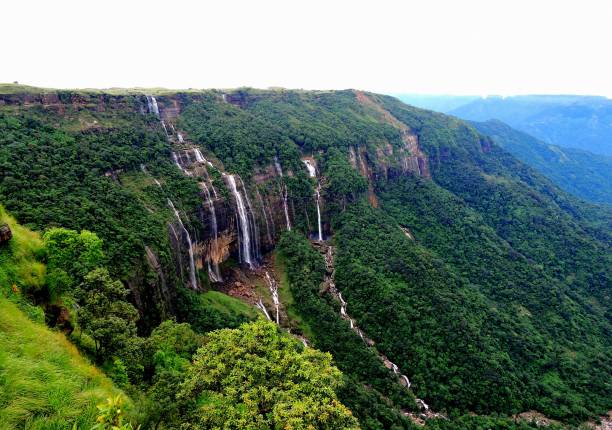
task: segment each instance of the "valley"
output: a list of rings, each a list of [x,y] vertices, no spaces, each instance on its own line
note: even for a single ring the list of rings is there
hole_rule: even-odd
[[[3,272],[1,301],[11,297],[10,285],[18,285],[24,303],[41,310],[43,322],[106,373],[99,383],[114,393],[124,392],[132,411],[124,418],[143,428],[217,428],[222,412],[234,428],[341,428],[383,429],[538,428],[535,418],[545,417],[547,428],[577,428],[594,422],[612,410],[612,296],[612,212],[576,198],[501,148],[485,130],[457,118],[408,106],[393,97],[359,91],[255,90],[49,90],[0,85],[0,200],[22,227],[40,233],[40,251],[32,253],[30,265],[41,269],[39,279],[11,269]],[[69,413],[57,428],[70,428],[78,421]],[[22,428],[28,420],[17,416],[9,421]],[[47,412],[39,410],[31,414],[44,422]],[[96,299],[96,291],[104,291],[108,299]]]

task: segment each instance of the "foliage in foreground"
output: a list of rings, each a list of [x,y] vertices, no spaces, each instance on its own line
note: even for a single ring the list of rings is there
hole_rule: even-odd
[[[342,379],[340,371],[331,364],[331,355],[311,348],[305,348],[298,340],[279,332],[278,327],[272,323],[260,320],[234,329],[225,329],[212,332],[207,343],[196,353],[192,367],[188,370],[179,397],[196,402],[197,406],[185,428],[192,429],[222,428],[227,429],[264,429],[269,428],[300,429],[359,429],[357,421],[348,409],[337,400],[335,391],[341,384]]]
[[[112,385],[111,381],[82,357],[77,350],[62,334],[51,331],[43,325],[30,320],[12,303],[4,298],[0,297],[0,406],[0,428],[70,429],[74,423],[80,429],[88,429],[95,424],[97,415],[96,405],[106,398],[119,393]]]

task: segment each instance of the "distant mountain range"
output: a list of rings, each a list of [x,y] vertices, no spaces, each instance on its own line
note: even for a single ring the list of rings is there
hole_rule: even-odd
[[[473,121],[486,121],[490,119],[498,119],[545,142],[561,146],[586,150],[597,154],[612,155],[612,100],[600,96],[544,95],[536,95],[505,97],[497,96],[484,97],[470,96],[432,96],[407,94],[397,96],[404,102],[415,106],[438,111]]]
[[[470,123],[482,133],[491,136],[496,143],[519,159],[548,177],[564,190],[592,202],[599,203],[612,204],[612,157],[597,155],[576,148],[564,148],[541,141],[528,134],[517,130],[498,120],[491,120],[484,122],[472,122]]]
[[[585,96],[533,96],[499,97],[404,95],[399,95],[402,101],[423,108],[451,114],[468,121],[482,133],[491,136],[497,144],[524,162],[548,177],[564,190],[594,203],[612,204],[612,117],[612,100],[603,97]]]

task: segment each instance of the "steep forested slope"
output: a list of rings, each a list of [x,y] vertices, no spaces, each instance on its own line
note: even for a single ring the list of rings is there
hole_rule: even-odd
[[[562,189],[590,202],[612,204],[612,157],[601,155],[596,155],[579,149],[565,148],[545,143],[527,134],[514,129],[499,121],[492,120],[484,122],[472,122],[473,126],[482,133],[492,137],[496,143],[522,161],[549,178]]]
[[[266,309],[252,277],[265,281],[278,266],[268,256],[277,246],[286,267],[287,287],[279,296],[291,297],[293,318],[281,318],[278,323],[322,351],[330,352],[344,377],[337,396],[359,419],[362,428],[411,428],[408,416],[434,418],[425,403],[452,418],[470,413],[511,415],[531,408],[574,424],[610,409],[612,363],[610,213],[573,198],[461,120],[407,106],[395,99],[357,91],[264,91],[244,89],[224,93],[220,91],[115,95],[74,92],[8,94],[0,97],[0,197],[22,222],[40,230],[54,226],[91,230],[101,236],[110,273],[130,286],[132,303],[140,310],[140,334],[146,335],[168,316],[189,322],[200,334],[220,327],[235,327],[253,316],[235,304],[223,306],[216,289]],[[466,416],[469,425],[516,426],[502,416],[500,423]],[[144,387],[155,386],[154,365],[145,361]],[[393,363],[410,379],[410,390],[406,385]],[[435,417],[428,425],[443,427]]]

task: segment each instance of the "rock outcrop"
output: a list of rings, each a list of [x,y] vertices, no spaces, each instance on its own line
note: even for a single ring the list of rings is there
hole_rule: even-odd
[[[12,236],[12,232],[10,228],[7,224],[2,224],[4,225],[0,225],[0,245],[1,245],[11,240]]]

